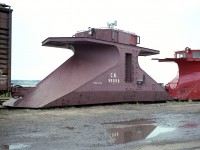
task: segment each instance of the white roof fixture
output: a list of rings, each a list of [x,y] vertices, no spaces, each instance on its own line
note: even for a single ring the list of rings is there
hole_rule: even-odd
[[[114,28],[114,26],[117,26],[117,20],[116,20],[112,23],[107,22],[107,27],[110,28]]]

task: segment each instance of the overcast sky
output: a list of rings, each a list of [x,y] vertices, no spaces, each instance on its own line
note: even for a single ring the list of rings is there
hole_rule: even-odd
[[[173,79],[176,75],[178,70],[176,63],[160,63],[150,58],[158,58],[173,57],[174,51],[186,49],[184,47],[190,47],[193,49],[200,49],[200,0],[113,0],[42,0],[38,1],[34,0],[1,0],[0,2],[10,5],[13,10],[12,51],[12,79],[37,79],[41,80],[45,77],[72,55],[70,50],[45,47],[40,46],[42,41],[51,36],[61,36],[70,37],[80,30],[87,30],[89,26],[97,28],[106,27],[107,23],[117,20],[118,24],[116,28],[135,33],[141,37],[141,43],[139,46],[160,50],[160,54],[149,57],[140,58],[140,66],[151,76],[158,82],[166,83]]]

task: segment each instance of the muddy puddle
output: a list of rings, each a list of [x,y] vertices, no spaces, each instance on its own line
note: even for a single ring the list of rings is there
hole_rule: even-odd
[[[152,138],[159,137],[160,135],[168,137],[171,135],[178,133],[179,133],[181,137],[184,133],[185,132],[180,133],[179,129],[190,128],[195,128],[199,125],[192,123],[186,123],[186,122],[182,125],[178,127],[174,127],[162,126],[156,124],[158,123],[154,120],[156,119],[137,119],[135,120],[119,122],[105,123],[106,124],[114,125],[114,127],[111,127],[108,131],[110,135],[114,140],[114,144],[123,144],[136,141],[147,140],[151,140]]]
[[[112,126],[108,129],[108,132],[113,139],[114,140],[114,144],[123,144],[131,142],[146,141],[170,140],[175,139],[175,140],[182,139],[186,139],[190,136],[199,136],[200,130],[199,132],[200,127],[199,123],[190,120],[186,121],[187,120],[185,117],[181,118],[180,117],[178,122],[174,123],[173,119],[168,120],[169,119],[163,118],[163,119],[165,123],[177,124],[175,126],[171,126],[157,122],[156,119],[137,119],[128,121],[118,122],[104,123]]]
[[[2,150],[19,150],[26,149],[30,146],[29,145],[20,143],[17,143],[8,145],[6,144],[2,145]]]

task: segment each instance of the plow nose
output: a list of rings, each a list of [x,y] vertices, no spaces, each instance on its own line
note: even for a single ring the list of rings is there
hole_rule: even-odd
[[[22,95],[20,99],[12,99],[5,103],[4,102],[4,106],[25,107],[35,108],[46,107],[61,106],[75,104],[77,99],[74,100],[74,102],[72,101],[73,97],[81,97],[81,92],[79,88],[90,81],[94,79],[101,74],[111,68],[117,65],[118,59],[118,49],[114,46],[100,44],[90,43],[91,44],[78,45],[80,44],[73,45],[75,53],[70,59],[65,62],[53,72],[49,75],[37,85],[34,89],[27,91]],[[62,98],[68,95],[74,95],[67,98]],[[18,92],[21,93],[23,92]],[[70,103],[69,101],[70,98]]]

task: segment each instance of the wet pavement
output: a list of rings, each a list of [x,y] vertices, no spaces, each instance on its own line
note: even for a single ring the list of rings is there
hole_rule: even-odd
[[[138,149],[155,145],[157,146],[166,146],[166,144],[175,144],[172,149],[184,149],[186,143],[190,146],[189,149],[198,149],[200,145],[200,124],[200,103],[168,103],[170,104],[136,105],[131,104],[123,105],[99,106],[76,108],[63,108],[38,110],[20,109],[9,110],[7,109],[0,109],[0,140],[1,148],[5,150],[10,149],[16,150],[20,149],[24,150],[29,149]],[[183,148],[177,144],[182,143]],[[190,143],[196,141],[196,144]]]
[[[185,115],[179,114],[173,115],[175,114],[157,114],[153,116],[153,119],[138,119],[127,121],[110,123],[115,125],[115,127],[113,128],[109,128],[108,131],[113,139],[114,139],[114,144],[124,144],[129,142],[133,142],[137,143],[138,141],[143,142],[163,141],[182,140],[188,140],[196,137],[199,138],[200,136],[200,116],[196,114]]]

